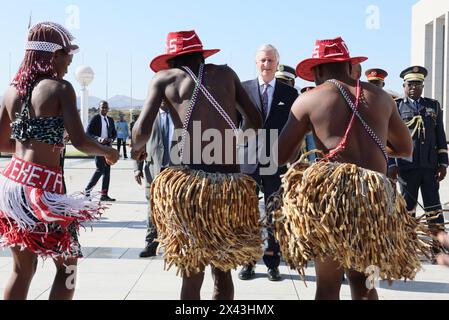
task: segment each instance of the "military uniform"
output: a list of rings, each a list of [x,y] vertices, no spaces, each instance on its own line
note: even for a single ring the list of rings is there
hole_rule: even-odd
[[[406,183],[401,185],[403,195],[407,203],[407,208],[410,212],[415,209],[417,205],[418,191],[420,188],[426,211],[432,211],[442,209],[439,194],[439,183],[436,176],[437,170],[439,166],[448,166],[448,153],[445,133],[443,123],[443,115],[442,110],[438,101],[433,99],[422,97],[415,101],[408,97],[395,100],[401,117],[408,127],[410,131],[413,141],[413,156],[409,159],[397,159],[391,158],[389,161],[389,167],[396,166],[399,168],[399,176]],[[421,70],[422,67],[412,67],[404,71],[401,75],[406,80],[415,81],[420,80],[407,76],[414,71]],[[442,214],[435,219],[431,223],[444,223],[444,218]],[[421,73],[427,76],[427,71]]]
[[[285,65],[279,64],[277,70],[275,74],[275,78],[288,85],[294,87],[295,85],[295,80],[297,77],[295,69],[287,65]]]

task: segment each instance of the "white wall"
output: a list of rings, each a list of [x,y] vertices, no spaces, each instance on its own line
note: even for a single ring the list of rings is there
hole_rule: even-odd
[[[412,7],[412,30],[411,53],[411,65],[424,65],[428,70],[430,75],[426,78],[424,96],[439,100],[444,110],[444,120],[447,137],[449,141],[449,39],[449,0],[421,0]]]

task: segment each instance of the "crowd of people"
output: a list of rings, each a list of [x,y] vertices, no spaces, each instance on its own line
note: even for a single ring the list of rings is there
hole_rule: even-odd
[[[108,115],[109,107],[105,100],[99,104],[99,114],[92,118],[85,133],[77,111],[75,90],[64,78],[78,48],[72,35],[61,25],[44,21],[29,30],[24,60],[4,97],[0,113],[0,151],[15,154],[0,177],[0,245],[12,249],[13,272],[4,294],[4,299],[26,299],[39,257],[52,258],[58,268],[49,299],[72,299],[75,288],[66,286],[69,267],[75,267],[82,254],[77,232],[84,222],[95,220],[105,209],[104,202],[116,201],[109,194],[111,166],[118,161],[123,146],[123,157],[128,159],[127,142],[131,131],[130,155],[135,161],[134,175],[137,183],[145,185],[148,208],[146,246],[140,254],[142,258],[155,256],[158,247],[162,247],[167,265],[177,267],[182,277],[181,299],[199,299],[206,268],[211,266],[214,283],[213,299],[234,300],[234,288],[231,270],[240,267],[239,280],[253,280],[257,261],[264,260],[268,281],[283,280],[279,268],[282,257],[289,266],[302,272],[308,261],[314,261],[317,278],[316,299],[338,299],[342,278],[347,277],[353,299],[378,299],[376,289],[366,286],[369,266],[378,266],[384,280],[414,279],[424,260],[449,265],[449,257],[440,252],[449,242],[445,232],[443,212],[438,192],[449,162],[442,110],[438,101],[422,96],[427,70],[419,65],[406,68],[400,75],[404,82],[404,97],[393,97],[384,88],[388,72],[377,67],[365,71],[367,82],[361,81],[363,57],[352,57],[343,38],[317,40],[312,57],[299,62],[296,68],[281,63],[280,53],[273,45],[265,44],[258,49],[255,58],[258,78],[242,82],[232,67],[205,63],[205,59],[218,53],[220,49],[205,49],[196,31],[170,32],[167,38],[167,52],[154,58],[149,66],[155,71],[142,112],[129,126],[122,115],[117,123]],[[68,195],[64,184],[62,155],[67,134],[77,149],[95,156],[96,170],[81,196]],[[422,192],[424,216],[416,217],[418,190]],[[297,77],[310,82],[310,86],[300,89],[294,86]],[[101,198],[97,198],[92,190],[102,177]],[[400,184],[402,195],[397,191],[396,182]],[[117,150],[111,146],[117,139]]]

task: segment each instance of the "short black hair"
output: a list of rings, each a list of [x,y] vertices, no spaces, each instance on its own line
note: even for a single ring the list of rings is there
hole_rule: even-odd
[[[202,52],[195,52],[191,53],[180,55],[169,60],[168,61],[169,64],[171,68],[176,68],[188,65],[191,65],[192,63],[196,63],[200,64],[205,62],[205,60]]]

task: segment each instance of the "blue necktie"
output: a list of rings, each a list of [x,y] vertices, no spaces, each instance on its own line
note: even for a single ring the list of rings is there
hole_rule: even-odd
[[[262,96],[262,106],[263,110],[262,110],[264,121],[265,121],[268,115],[268,104],[269,100],[268,95],[268,88],[271,86],[268,84],[264,84],[264,90]]]
[[[419,112],[420,106],[419,101],[417,100],[415,101],[414,102],[414,106],[417,112]]]

